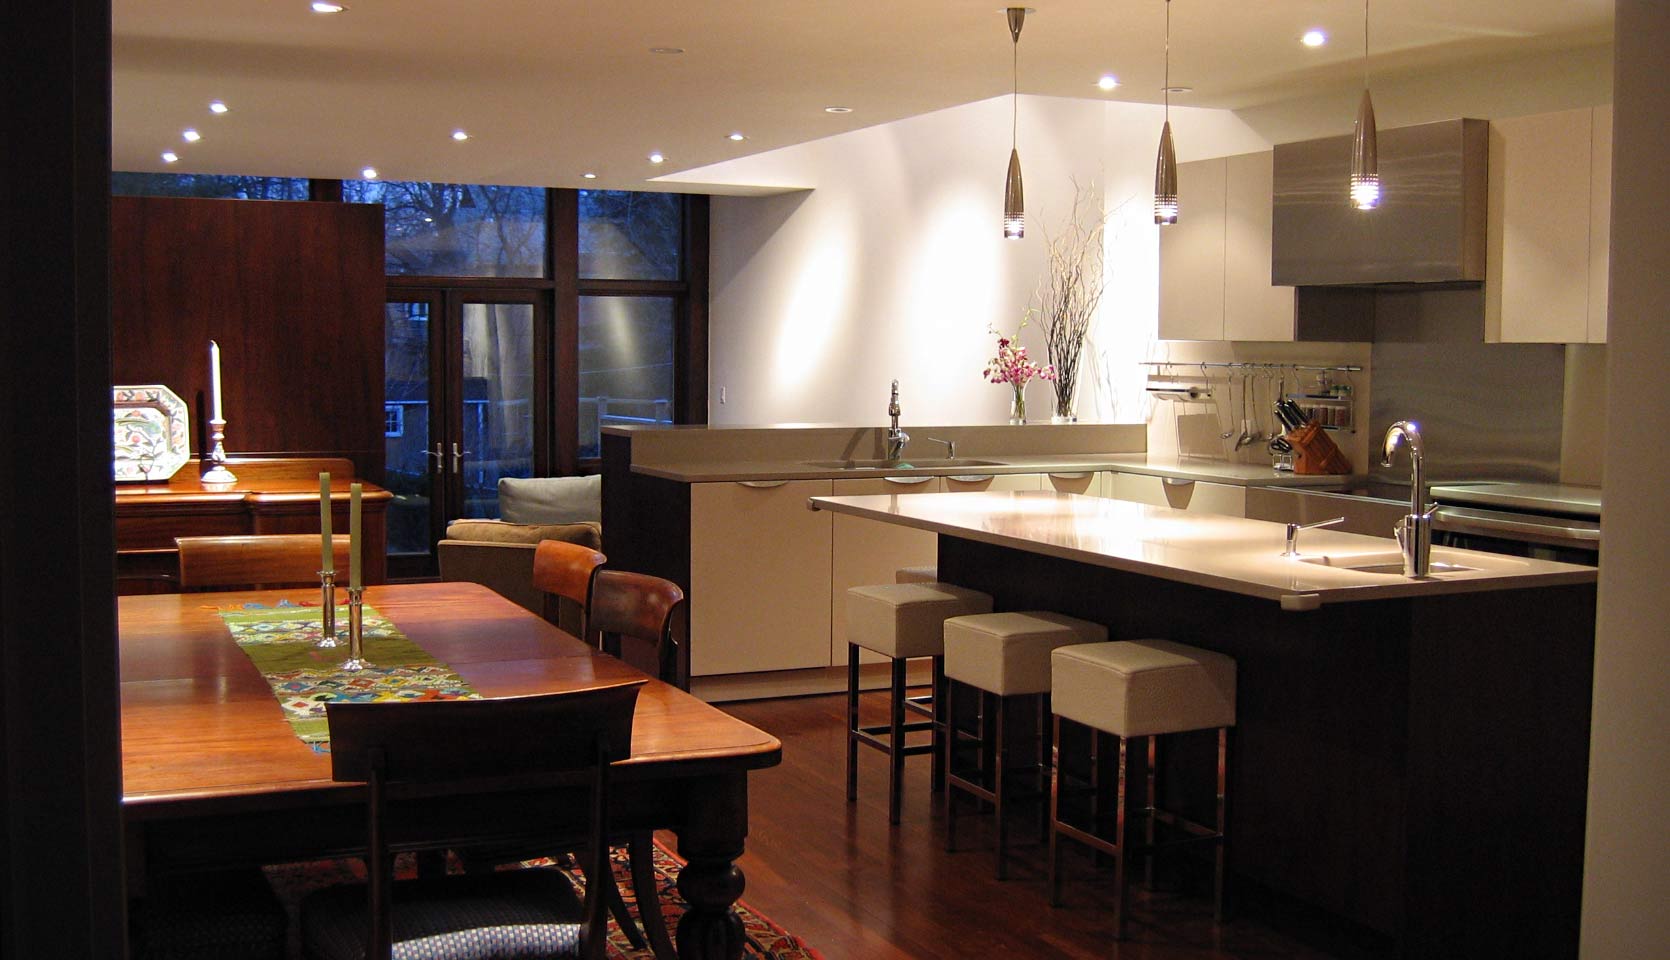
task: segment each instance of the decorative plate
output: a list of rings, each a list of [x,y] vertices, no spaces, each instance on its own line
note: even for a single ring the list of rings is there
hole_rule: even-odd
[[[164,385],[139,385],[113,387],[114,443],[114,477],[116,481],[160,482],[168,479],[189,460],[189,423],[186,403]]]

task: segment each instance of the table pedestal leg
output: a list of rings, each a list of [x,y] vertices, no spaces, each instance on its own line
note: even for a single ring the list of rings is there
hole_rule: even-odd
[[[733,910],[745,887],[745,877],[734,861],[742,854],[747,828],[747,790],[745,773],[705,779],[691,783],[686,798],[685,826],[679,831],[678,850],[687,861],[678,878],[678,890],[689,906],[677,925],[677,947],[680,960],[737,960],[742,956],[745,939],[744,926]]]

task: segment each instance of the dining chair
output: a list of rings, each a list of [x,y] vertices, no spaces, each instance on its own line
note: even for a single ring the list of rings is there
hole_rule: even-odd
[[[332,780],[367,784],[367,883],[334,886],[308,895],[299,907],[303,953],[312,960],[389,960],[396,953],[442,960],[479,956],[604,957],[607,916],[602,895],[612,874],[608,852],[610,763],[630,756],[633,714],[643,679],[592,689],[516,698],[393,703],[333,702],[326,707],[331,743]],[[481,792],[565,786],[586,789],[586,891],[582,901],[561,870],[534,868],[394,881],[391,846],[409,839],[391,835],[391,809],[406,801],[464,791]]]
[[[587,618],[588,628],[599,636],[601,649],[616,657],[623,657],[623,639],[648,646],[656,664],[655,672],[658,678],[685,691],[689,691],[690,671],[687,638],[687,608],[683,591],[677,584],[662,578],[629,571],[602,569],[595,573]]]
[[[532,582],[535,589],[554,596],[578,609],[576,635],[596,647],[598,643],[589,621],[589,613],[594,581],[599,569],[607,562],[604,554],[585,545],[555,540],[545,540],[538,543],[533,561]],[[560,621],[571,618],[559,616]]]
[[[321,537],[316,534],[285,534],[175,537],[175,543],[179,553],[179,584],[182,590],[316,586],[320,583]],[[333,561],[341,583],[346,583],[349,560],[349,536],[337,535],[332,538]]]

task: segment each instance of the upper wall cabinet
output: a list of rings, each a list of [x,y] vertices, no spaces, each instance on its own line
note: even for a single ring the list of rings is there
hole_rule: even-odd
[[[1160,257],[1159,334],[1161,339],[1273,341],[1297,340],[1294,287],[1271,285],[1273,152],[1263,152],[1180,164],[1178,174],[1182,211],[1177,224],[1161,229]]]
[[[1489,157],[1489,245],[1485,289],[1487,342],[1605,342],[1610,216],[1611,108],[1602,106],[1492,121]]]

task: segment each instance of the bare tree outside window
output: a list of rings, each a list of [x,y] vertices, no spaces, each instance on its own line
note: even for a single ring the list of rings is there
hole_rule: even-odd
[[[505,277],[544,277],[546,248],[546,192],[541,188],[418,182],[350,181],[343,183],[343,198],[347,202],[380,203],[385,207],[385,256],[387,274],[409,276]]]

